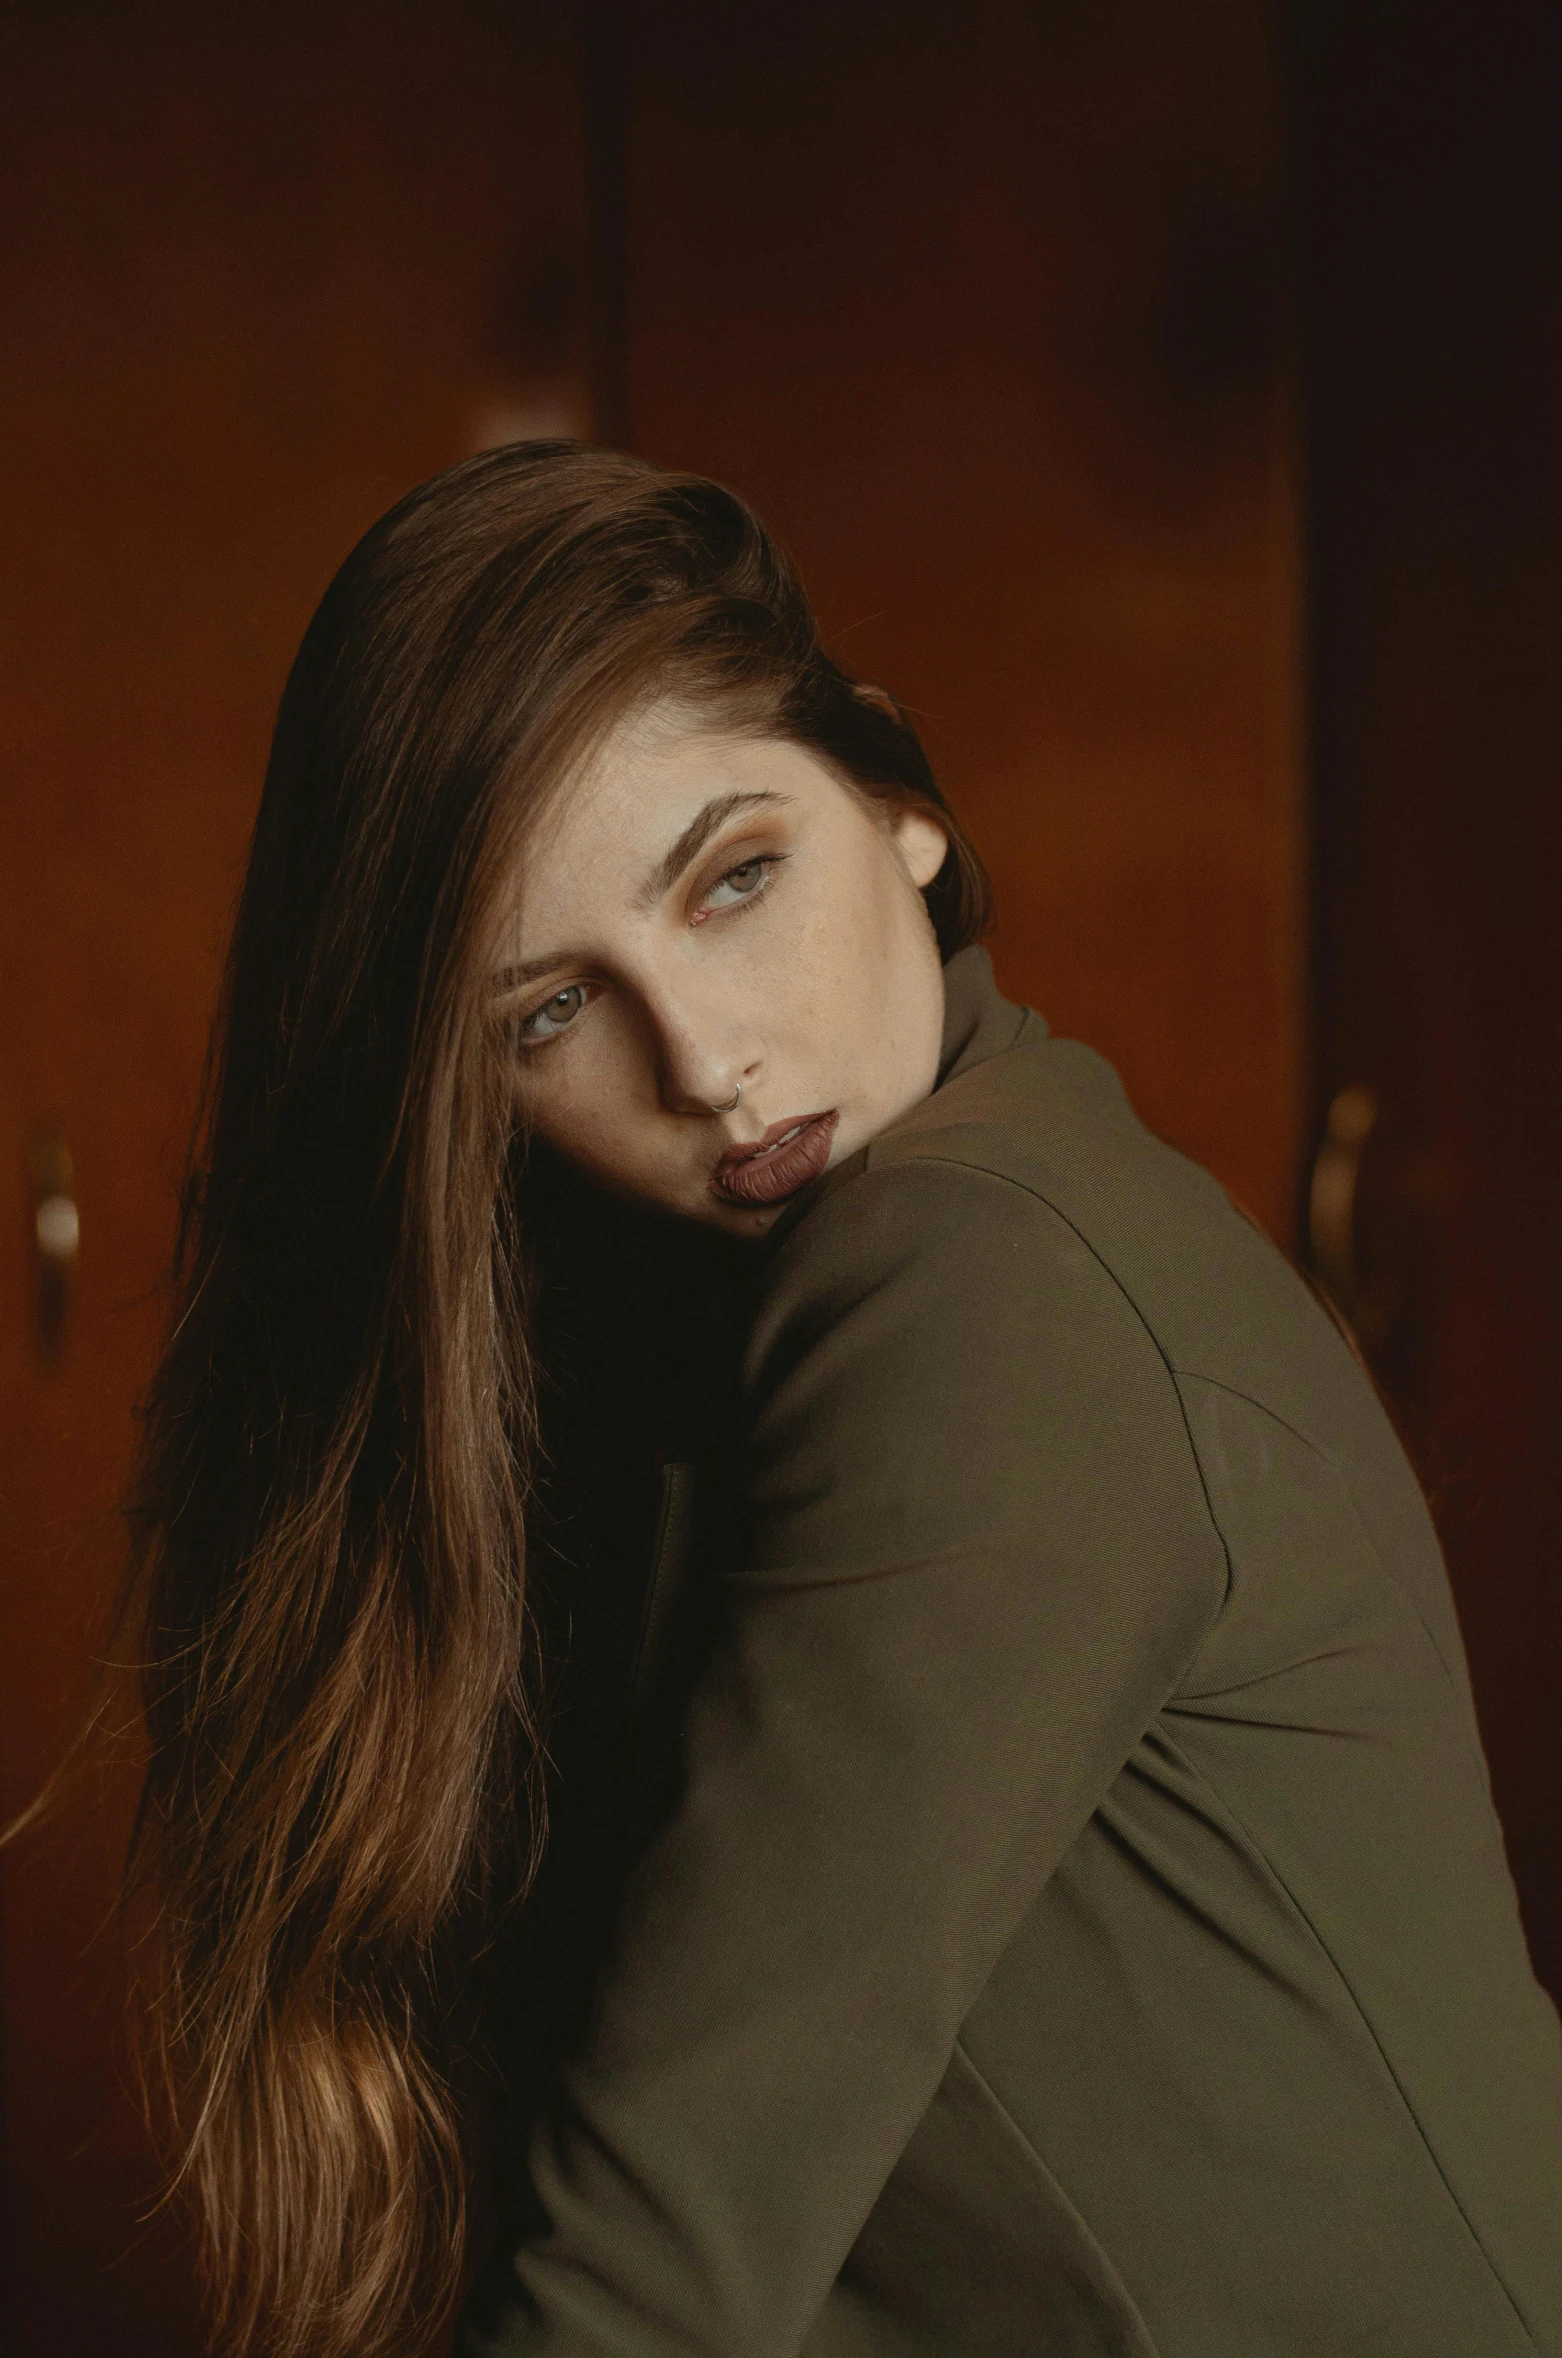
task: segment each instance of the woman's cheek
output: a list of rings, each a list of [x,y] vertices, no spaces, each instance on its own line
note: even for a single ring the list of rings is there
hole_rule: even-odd
[[[833,893],[793,893],[777,909],[759,914],[741,931],[760,937],[750,945],[739,945],[743,978],[753,992],[755,1011],[771,1018],[814,998],[819,975],[839,962],[842,934],[850,932],[846,912]]]

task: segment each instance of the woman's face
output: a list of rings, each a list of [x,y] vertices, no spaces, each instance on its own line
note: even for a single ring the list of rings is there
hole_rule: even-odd
[[[926,812],[892,813],[854,793],[808,752],[785,742],[711,733],[666,708],[616,730],[587,772],[559,799],[527,849],[502,941],[494,989],[512,1039],[519,1107],[528,1125],[566,1161],[613,1194],[748,1236],[761,1236],[800,1187],[874,1137],[929,1093],[935,1081],[943,1021],[942,964],[921,892],[942,866],[947,838]]]

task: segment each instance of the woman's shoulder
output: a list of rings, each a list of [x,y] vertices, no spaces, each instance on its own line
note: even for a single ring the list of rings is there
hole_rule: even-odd
[[[1112,1065],[1081,1042],[1055,1038],[1038,1019],[1028,1016],[1012,1046],[958,1073],[864,1151],[863,1172],[882,1172],[909,1164],[939,1163],[1000,1178],[1053,1208],[1110,1259],[1132,1261],[1134,1240],[1224,1229],[1234,1212],[1228,1198],[1208,1172],[1154,1136],[1138,1118]]]
[[[1376,1406],[1331,1321],[1284,1256],[1207,1171],[1152,1134],[1137,1117],[1111,1064],[1081,1043],[1054,1038],[1032,1017],[1009,1047],[961,1072],[831,1176],[786,1236],[774,1259],[770,1296],[806,1296],[822,1281],[828,1294],[883,1283],[893,1271],[921,1284],[930,1312],[982,1324],[1018,1298],[1040,1317],[1059,1285],[1058,1309],[1075,1323],[1121,1326],[1123,1311],[1173,1374],[1200,1376],[1256,1399],[1323,1447],[1346,1394]]]
[[[807,1358],[850,1361],[858,1388],[878,1394],[945,1396],[941,1375],[958,1376],[963,1399],[995,1415],[1051,1381],[1167,1391],[1165,1355],[1102,1243],[1101,1223],[1081,1214],[1078,1188],[1067,1179],[1089,1169],[1084,1116],[1074,1122],[1081,1139],[1070,1146],[1048,1101],[1057,1094],[1049,1069],[1059,1050],[1034,1018],[1010,1047],[956,1075],[888,1132],[831,1171],[774,1235],[751,1344],[750,1367],[775,1379]],[[1110,1069],[1092,1057],[1079,1081],[1102,1095],[1096,1126],[1131,1117]]]
[[[1025,1589],[1066,1530],[1070,1562],[1169,1599],[1179,1663],[1220,1604],[1226,1574],[1173,1374],[1145,1320],[1098,1250],[1051,1197],[1025,1152],[1024,1090],[982,1064],[939,1090],[929,1109],[839,1167],[774,1243],[742,1377],[750,1425],[749,1494],[760,1532],[745,1577],[826,1582],[938,1561],[979,1562]]]
[[[802,1274],[846,1232],[871,1249],[875,1237],[897,1255],[910,1247],[931,1263],[950,1254],[981,1262],[984,1242],[1028,1236],[1040,1250],[1061,1221],[1144,1311],[1163,1308],[1157,1274],[1174,1266],[1190,1248],[1205,1254],[1232,1246],[1252,1229],[1209,1173],[1153,1136],[1135,1116],[1116,1072],[1100,1055],[1080,1043],[1053,1038],[1039,1020],[1029,1016],[1010,1047],[957,1073],[874,1141],[830,1172],[776,1232],[776,1266]]]

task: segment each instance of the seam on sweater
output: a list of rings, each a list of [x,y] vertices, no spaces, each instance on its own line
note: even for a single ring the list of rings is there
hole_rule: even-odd
[[[1540,2349],[1511,2291],[1444,2170],[1416,2110],[1353,1987],[1313,1919],[1248,1826],[1205,1773],[1174,1744],[1171,1748],[1223,1809],[1317,1945],[1369,2039],[1449,2199],[1532,2350]],[[1167,1371],[1209,1520],[1226,1562],[1228,1599],[1233,1581],[1231,1552],[1214,1507],[1178,1378],[1179,1373],[1196,1374],[1194,1370],[1180,1370],[1131,1292],[1092,1241],[1049,1195],[1010,1174],[966,1158],[947,1154],[921,1153],[906,1159],[903,1168],[930,1164],[976,1173],[1008,1186],[1046,1208],[1076,1239],[1105,1274],[1132,1313]],[[1338,1473],[1350,1510],[1386,1580],[1404,1597],[1423,1628],[1445,1673],[1455,1685],[1442,1651],[1414,1602],[1388,1569],[1361,1512],[1348,1478],[1331,1457],[1299,1434],[1295,1436]],[[959,2040],[960,2051],[1006,2119],[1013,2120]],[[1216,1385],[1268,1415],[1275,1413],[1235,1387]],[[1017,2123],[1014,2133],[1034,2152]],[[1274,1418],[1285,1430],[1293,1431],[1283,1418]],[[1195,1659],[1203,1644],[1202,1636],[1190,1659]]]
[[[1130,1311],[1165,1370],[1205,1508],[1207,1520],[1221,1550],[1226,1572],[1225,1595],[1212,1613],[1194,1651],[1195,1656],[1231,1593],[1234,1577],[1230,1550],[1215,1512],[1200,1453],[1191,1428],[1174,1363],[1138,1302],[1094,1243],[1052,1199],[1024,1181],[980,1163],[949,1155],[921,1154],[907,1161],[907,1169],[930,1164],[977,1174],[1010,1188],[1044,1207],[1072,1235],[1101,1270]]]
[[[1229,1383],[1200,1369],[1173,1360],[1174,1374],[1180,1379],[1204,1384],[1242,1402],[1258,1411],[1288,1433],[1314,1456],[1345,1478],[1343,1469],[1333,1454],[1281,1415],[1269,1404],[1243,1388]]]
[[[1088,1236],[1048,1194],[1024,1181],[979,1162],[947,1154],[924,1153],[906,1159],[903,1168],[931,1163],[979,1174],[1009,1186],[1047,1208],[1096,1261],[1135,1316],[1169,1374],[1211,1527],[1222,1549],[1226,1565],[1226,1597],[1213,1615],[1190,1659],[1190,1667],[1234,1586],[1234,1570],[1230,1548],[1216,1512],[1179,1379],[1208,1383],[1269,1417],[1337,1475],[1349,1510],[1382,1577],[1403,1600],[1424,1633],[1459,1709],[1461,1724],[1489,1793],[1489,1774],[1477,1733],[1468,1727],[1468,1699],[1436,1635],[1413,1595],[1390,1569],[1363,1514],[1348,1474],[1338,1460],[1252,1394],[1183,1364],[1169,1353],[1136,1298]]]
[[[956,2036],[954,2049],[1017,2144],[1042,2175],[1062,2195],[1112,2275],[1123,2300],[1149,2351],[1157,2352],[1158,2346],[1112,2255],[1074,2197],[1036,2147],[971,2054],[962,2033]]]
[[[1346,1507],[1385,1584],[1399,1597],[1424,1635],[1456,1705],[1462,1736],[1476,1763],[1484,1786],[1489,1791],[1489,1772],[1476,1727],[1471,1722],[1468,1696],[1436,1633],[1413,1594],[1387,1564],[1362,1510],[1347,1469],[1333,1453],[1317,1444],[1253,1394],[1196,1370],[1179,1370],[1188,1381],[1205,1385],[1241,1402],[1288,1433],[1337,1478]]]
[[[1374,2023],[1326,1938],[1268,1851],[1214,1780],[1161,1726],[1162,1739],[1184,1769],[1218,1805],[1285,1900],[1326,1961],[1356,2020],[1361,2024],[1438,2178],[1492,2279],[1501,2292],[1532,2349],[1540,2350],[1511,2290],[1449,2178],[1414,2105],[1385,2048]]]

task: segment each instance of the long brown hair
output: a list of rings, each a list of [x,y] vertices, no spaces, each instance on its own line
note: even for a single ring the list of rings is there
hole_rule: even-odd
[[[720,486],[572,444],[530,444],[466,461],[407,496],[355,548],[324,596],[286,684],[232,945],[177,1253],[171,1338],[146,1404],[126,1607],[150,1748],[131,1876],[155,1901],[149,2039],[172,2103],[179,2173],[194,2200],[223,2347],[320,2358],[422,2349],[448,2317],[460,2276],[466,2218],[457,1995],[500,1906],[525,1888],[542,1848],[537,1687],[526,1592],[526,1520],[535,1423],[514,1125],[484,972],[528,822],[617,718],[644,699],[674,694],[700,718],[797,741],[871,796],[944,808],[912,726],[891,697],[851,683],[825,655],[797,576],[744,504]],[[946,956],[980,931],[988,904],[980,863],[957,829],[928,901]]]

